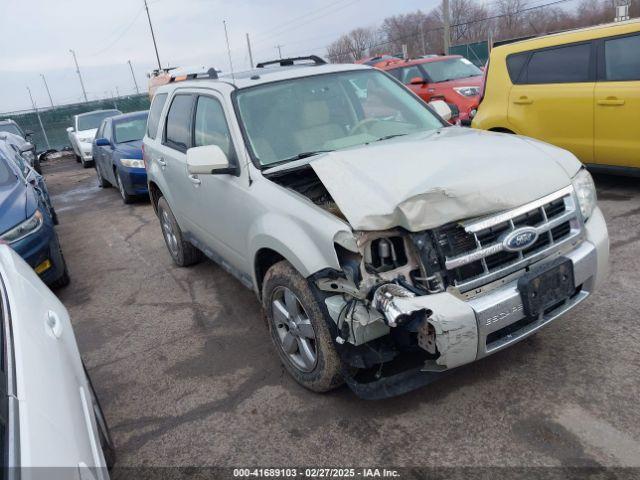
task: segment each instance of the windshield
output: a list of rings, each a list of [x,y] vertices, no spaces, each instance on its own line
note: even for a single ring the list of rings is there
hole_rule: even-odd
[[[15,124],[7,123],[8,124],[4,124],[0,125],[0,132],[6,132],[10,133],[23,137],[23,133],[20,130]]]
[[[447,60],[428,62],[420,65],[427,74],[431,81],[435,83],[482,75],[482,71],[467,59],[463,58],[456,58]]]
[[[16,175],[12,169],[8,166],[8,161],[3,153],[0,153],[0,187],[3,186],[14,183],[16,180]]]
[[[147,115],[146,115],[119,122],[114,124],[114,141],[117,143],[124,143],[141,140],[145,134],[147,122]]]
[[[385,74],[376,70],[356,70],[294,79],[250,88],[238,91],[236,99],[240,120],[244,127],[248,142],[260,165],[267,166],[303,157],[321,151],[330,151],[364,144],[406,134],[443,127],[441,120],[432,114],[424,103]]]
[[[77,130],[82,131],[96,129],[100,126],[101,122],[106,118],[121,114],[121,112],[114,110],[110,110],[108,111],[104,111],[92,113],[84,114],[77,117]]]

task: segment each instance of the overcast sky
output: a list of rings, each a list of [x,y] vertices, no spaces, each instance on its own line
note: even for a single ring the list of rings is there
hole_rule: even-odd
[[[75,49],[89,99],[102,98],[116,92],[116,86],[121,94],[134,92],[134,86],[127,60],[133,63],[137,81],[142,90],[146,89],[147,80],[145,74],[155,66],[155,56],[142,0],[0,0],[0,29],[2,36],[0,47],[0,112],[31,108],[26,85],[30,86],[38,106],[50,105],[40,73],[45,75],[55,104],[76,102],[82,100],[82,93],[69,49]],[[246,69],[249,65],[245,36],[247,32],[251,35],[255,61],[277,58],[276,45],[281,44],[283,55],[290,56],[310,53],[324,55],[326,44],[354,27],[378,25],[386,16],[414,11],[418,9],[429,10],[437,4],[436,0],[148,0],[163,66],[212,65],[227,72],[229,66],[222,21],[227,20],[235,70]]]

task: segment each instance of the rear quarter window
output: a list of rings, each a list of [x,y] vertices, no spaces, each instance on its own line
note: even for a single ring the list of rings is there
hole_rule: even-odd
[[[512,83],[517,84],[521,75],[524,66],[525,66],[529,56],[529,52],[525,52],[527,53],[512,54],[507,57],[507,69]]]
[[[160,119],[161,114],[167,99],[167,93],[162,93],[164,94],[159,94],[154,97],[150,110],[148,118],[147,127],[147,136],[152,139],[156,138],[159,125]]]

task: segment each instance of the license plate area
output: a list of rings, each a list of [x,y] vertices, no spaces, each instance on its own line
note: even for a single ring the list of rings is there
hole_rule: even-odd
[[[566,300],[572,296],[575,291],[573,264],[570,258],[561,257],[549,263],[532,270],[519,279],[518,288],[522,299],[524,312],[527,317],[537,317],[547,309]]]

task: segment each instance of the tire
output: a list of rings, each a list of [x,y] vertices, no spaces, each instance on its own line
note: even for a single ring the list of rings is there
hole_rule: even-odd
[[[117,185],[119,191],[124,204],[129,204],[133,203],[136,197],[127,193],[122,182],[119,171],[116,168],[115,174]]]
[[[40,165],[40,160],[36,154],[33,167],[38,174],[42,174],[41,163]]]
[[[178,224],[169,206],[164,197],[160,197],[157,207],[157,212],[166,246],[175,264],[181,267],[186,267],[197,263],[201,261],[203,257],[202,252],[195,247],[189,242],[185,240]]]
[[[112,470],[116,461],[116,453],[115,448],[105,416],[91,379],[83,362],[83,368],[89,385],[92,404],[102,451],[104,456],[106,465],[108,470]]]
[[[81,162],[81,157],[79,155],[75,154],[74,153],[76,161],[79,163]]]
[[[336,388],[345,383],[341,374],[341,361],[336,350],[324,313],[318,304],[306,280],[287,261],[281,261],[270,268],[265,275],[262,292],[262,305],[272,339],[281,361],[288,372],[299,384],[310,390],[317,392],[326,392]]]
[[[81,158],[81,164],[83,168],[89,168],[92,166],[93,162],[94,161],[85,161],[84,158]]]
[[[110,182],[105,179],[100,168],[99,164],[95,161],[95,166],[98,183],[99,188],[108,188],[112,186]]]
[[[49,287],[52,289],[58,289],[63,288],[69,285],[71,281],[66,262],[62,257],[63,265],[63,272],[61,276],[50,284]]]

